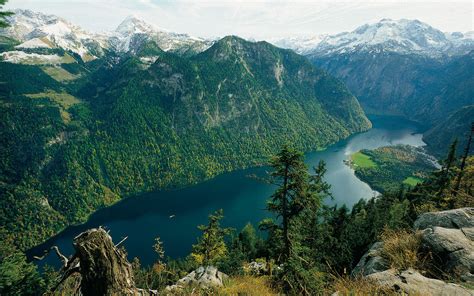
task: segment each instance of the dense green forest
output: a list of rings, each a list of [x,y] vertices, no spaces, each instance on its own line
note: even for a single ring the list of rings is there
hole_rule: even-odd
[[[413,186],[422,181],[427,177],[428,172],[432,171],[435,167],[433,161],[425,152],[423,148],[419,148],[407,145],[397,145],[393,146],[383,147],[372,150],[362,150],[352,155],[351,160],[351,165],[354,169],[357,177],[366,182],[375,190],[382,192],[393,190],[397,190],[401,183],[409,186]]]
[[[239,232],[219,226],[225,213],[218,211],[210,215],[208,225],[198,226],[202,233],[189,256],[178,260],[166,259],[166,251],[158,237],[153,247],[157,255],[156,263],[149,267],[141,267],[139,260],[135,258],[132,263],[136,285],[160,290],[173,283],[201,264],[211,264],[230,275],[231,279],[223,288],[183,291],[183,295],[190,293],[206,295],[234,295],[238,293],[269,295],[280,293],[291,295],[310,295],[329,294],[339,288],[348,293],[369,293],[377,292],[383,295],[391,295],[388,291],[369,283],[352,282],[348,274],[371,244],[377,240],[393,239],[393,235],[406,235],[418,215],[428,211],[449,209],[472,205],[474,170],[474,160],[472,156],[459,159],[450,151],[441,169],[430,173],[426,179],[413,188],[385,193],[379,197],[360,201],[351,208],[325,206],[323,201],[330,197],[330,187],[323,179],[326,170],[323,162],[311,174],[304,163],[302,153],[286,146],[270,160],[269,180],[279,185],[274,194],[268,198],[268,210],[275,213],[279,218],[275,220],[264,220],[258,225],[248,224]],[[3,295],[16,294],[37,295],[54,287],[56,293],[72,293],[77,287],[77,277],[73,277],[56,288],[59,274],[48,267],[41,276],[32,263],[27,263],[25,257],[13,244],[2,244],[2,261],[0,265],[0,288]],[[253,274],[246,270],[247,263],[252,261],[263,262],[273,267],[273,273],[260,275]],[[425,272],[433,272],[432,277],[444,279],[442,274],[432,267]],[[257,234],[256,227],[268,233],[265,237]],[[406,258],[402,264],[415,264]]]
[[[56,65],[31,65],[0,62],[0,137],[2,152],[0,158],[0,205],[1,241],[10,241],[23,250],[38,244],[71,224],[84,222],[94,210],[112,204],[124,197],[151,190],[176,188],[196,183],[230,170],[263,164],[276,148],[288,141],[303,151],[317,150],[359,131],[367,130],[371,125],[354,96],[337,80],[315,67],[305,58],[290,51],[277,48],[265,42],[253,43],[231,36],[222,39],[207,50],[197,55],[186,57],[164,52],[152,42],[144,43],[135,55],[116,56],[112,51],[100,59],[85,63],[75,54],[58,49],[39,49],[53,52],[69,62]],[[3,49],[10,48],[14,41],[1,39]]]

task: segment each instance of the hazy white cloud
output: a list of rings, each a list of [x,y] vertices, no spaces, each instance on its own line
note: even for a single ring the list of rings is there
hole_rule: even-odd
[[[232,0],[211,1],[207,0],[78,0],[10,0],[6,8],[25,8],[61,16],[90,30],[100,31],[114,29],[127,15],[135,15],[162,28],[204,37],[214,37],[232,34],[260,39],[279,36],[312,35],[324,33],[334,33],[351,30],[367,22],[374,22],[384,18],[401,19],[399,18],[418,19],[444,31],[473,31],[473,5],[471,1],[427,1],[423,0],[407,1],[384,0],[380,1],[341,1],[337,0],[325,1],[256,0],[258,1]]]

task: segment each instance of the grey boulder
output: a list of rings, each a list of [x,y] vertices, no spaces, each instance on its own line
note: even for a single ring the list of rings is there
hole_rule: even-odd
[[[229,276],[219,271],[215,266],[210,266],[202,267],[202,266],[187,275],[179,280],[175,285],[169,286],[166,289],[170,291],[188,286],[198,286],[202,288],[206,288],[217,287],[223,286],[223,282]]]
[[[434,227],[423,230],[422,237],[423,246],[431,251],[434,259],[439,262],[439,263],[445,271],[453,275],[459,275],[464,281],[472,281],[474,272],[474,242],[466,236],[462,229],[449,229],[441,227]]]
[[[434,260],[438,262],[442,269],[453,276],[458,276],[463,280],[470,282],[474,282],[474,208],[461,208],[451,210],[436,212],[430,212],[420,215],[414,224],[414,228],[422,231],[422,238],[423,246],[432,253]]]
[[[361,275],[366,276],[378,272],[383,271],[389,268],[389,264],[385,259],[381,257],[381,251],[383,247],[383,242],[375,242],[371,247],[364,255],[354,269],[353,268],[352,275],[354,276]]]
[[[474,208],[462,208],[450,210],[437,212],[430,212],[422,214],[418,217],[414,224],[414,228],[421,230],[428,228],[437,227],[441,227],[451,229],[474,228]]]
[[[448,296],[473,296],[474,292],[459,285],[444,282],[440,280],[425,277],[418,272],[412,269],[409,269],[398,273],[395,269],[390,269],[385,271],[371,274],[367,277],[374,280],[379,284],[389,288],[401,294],[414,295]]]

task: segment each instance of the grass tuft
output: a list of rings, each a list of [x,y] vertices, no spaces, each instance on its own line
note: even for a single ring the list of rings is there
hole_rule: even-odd
[[[251,276],[232,277],[224,286],[224,287],[219,289],[218,295],[233,295],[262,296],[279,295],[271,286],[271,281],[268,276],[261,276],[259,277]]]
[[[389,288],[378,284],[375,280],[365,277],[359,276],[354,278],[347,275],[342,276],[335,276],[334,281],[330,290],[324,294],[331,295],[333,291],[338,291],[337,296],[355,296],[378,295],[400,295],[396,293],[396,292]]]
[[[395,230],[385,229],[381,235],[381,239],[383,242],[383,246],[381,256],[388,260],[392,268],[399,270],[405,270],[409,268],[418,269],[422,267],[423,263],[422,257],[420,252],[421,244],[421,233],[407,230]]]

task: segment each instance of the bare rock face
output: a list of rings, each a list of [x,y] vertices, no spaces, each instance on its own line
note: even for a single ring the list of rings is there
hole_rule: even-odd
[[[423,214],[415,221],[415,228],[423,230],[422,237],[423,246],[431,252],[434,258],[445,272],[449,273],[454,276],[459,276],[463,281],[474,282],[474,208],[463,208],[453,210],[438,212],[432,212]]]
[[[430,212],[422,214],[417,219],[414,224],[414,228],[421,230],[428,228],[436,227],[440,227],[452,229],[474,228],[474,208],[461,208],[451,210],[436,212]]]
[[[386,270],[389,266],[388,262],[383,258],[381,256],[381,250],[383,246],[383,242],[375,242],[371,247],[364,255],[354,269],[353,268],[352,275],[354,276],[361,275],[366,276],[378,272]]]
[[[137,291],[134,284],[132,268],[125,255],[122,251],[116,248],[112,241],[112,239],[104,229],[99,228],[97,229],[91,229],[78,235],[74,240],[73,244],[76,251],[75,256],[79,259],[81,279],[81,291],[83,295],[135,295]]]
[[[175,285],[169,286],[166,288],[168,291],[172,291],[176,289],[180,289],[187,286],[198,286],[202,288],[218,287],[223,286],[223,281],[229,277],[225,274],[217,270],[217,268],[212,266],[202,267],[202,266],[190,273],[178,281]]]
[[[394,290],[399,293],[410,295],[419,295],[442,296],[470,296],[474,295],[474,292],[468,290],[458,285],[450,283],[446,283],[440,280],[432,279],[425,277],[418,272],[412,269],[405,270],[399,273],[395,269],[390,269],[385,271],[372,274],[367,277],[375,280],[380,284]]]

